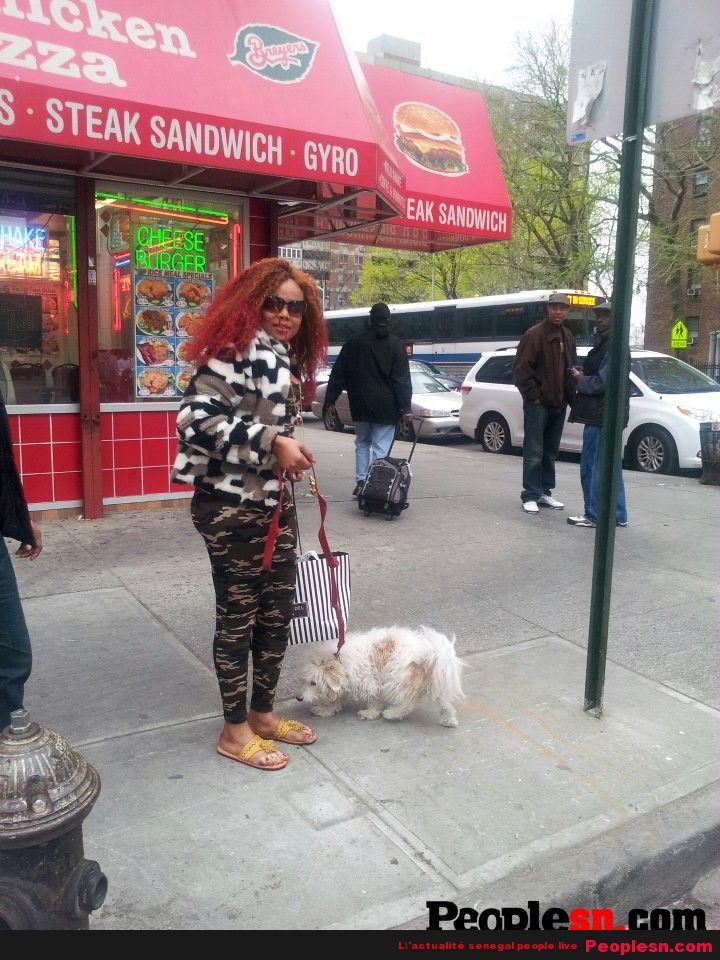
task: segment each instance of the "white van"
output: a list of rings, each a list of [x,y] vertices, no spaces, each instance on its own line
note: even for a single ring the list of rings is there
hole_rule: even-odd
[[[720,384],[689,365],[673,357],[658,352],[632,349],[631,354],[631,389],[629,423],[623,434],[624,462],[648,473],[669,473],[675,469],[701,468],[699,429],[700,422],[720,420]],[[524,437],[522,397],[512,382],[511,369],[517,347],[512,346],[483,354],[467,374],[461,387],[462,399],[460,422],[461,431],[481,444],[487,452],[506,453],[513,447],[522,447]],[[580,453],[582,447],[583,424],[566,422],[560,445],[561,450]],[[590,348],[582,347],[577,349],[580,362],[587,354]]]

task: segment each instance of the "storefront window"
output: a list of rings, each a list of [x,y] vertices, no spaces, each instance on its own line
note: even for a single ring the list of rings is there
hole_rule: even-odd
[[[75,252],[75,222],[72,194],[67,186],[55,192],[49,183],[44,194],[36,178],[33,189],[25,189],[22,183],[0,177],[0,389],[6,404],[76,403],[79,399],[79,377],[77,331],[77,278]]]
[[[241,257],[238,208],[204,195],[166,195],[119,192],[113,184],[96,190],[97,236],[97,293],[98,299],[100,391],[101,402],[123,402],[180,398],[189,380],[191,368],[187,358],[187,346],[215,290],[234,274]]]

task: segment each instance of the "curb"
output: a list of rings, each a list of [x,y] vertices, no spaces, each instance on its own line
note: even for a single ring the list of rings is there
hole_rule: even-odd
[[[686,894],[703,875],[720,863],[720,782],[716,781],[655,811],[613,829],[587,843],[563,850],[553,858],[525,865],[493,883],[458,894],[449,893],[446,899],[457,897],[458,906],[470,906],[478,910],[494,907],[526,907],[529,900],[540,900],[540,912],[551,907],[613,909],[617,923],[622,923],[632,908],[651,909],[671,903]],[[426,930],[428,917],[424,914],[393,929]]]

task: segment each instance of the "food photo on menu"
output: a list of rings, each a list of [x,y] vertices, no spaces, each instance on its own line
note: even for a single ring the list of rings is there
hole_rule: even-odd
[[[177,283],[176,292],[176,305],[179,307],[196,308],[201,306],[208,301],[211,295],[211,287],[209,283],[204,282],[197,280],[181,280]]]
[[[138,397],[174,397],[176,393],[175,377],[171,369],[159,367],[149,367],[142,370],[138,369],[137,379]]]
[[[201,322],[203,318],[203,314],[197,311],[186,311],[178,310],[176,317],[176,332],[178,337],[184,337],[191,338],[195,336],[198,331]]]
[[[144,276],[140,273],[135,273],[135,298],[138,306],[152,305],[170,307],[174,306],[174,278],[154,276]]]
[[[155,307],[146,307],[137,311],[136,316],[136,325],[139,331],[144,334],[168,336],[173,334],[173,320],[171,312],[166,309]]]

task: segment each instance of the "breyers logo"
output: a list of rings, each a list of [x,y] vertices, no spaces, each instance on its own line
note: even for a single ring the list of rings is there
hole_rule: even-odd
[[[301,81],[311,69],[319,44],[287,32],[277,27],[265,24],[250,24],[238,31],[235,41],[235,52],[229,56],[230,63],[243,65],[256,74],[274,82],[285,83],[293,83]]]

